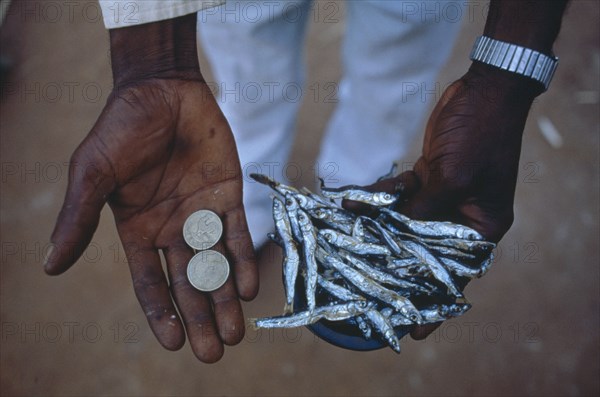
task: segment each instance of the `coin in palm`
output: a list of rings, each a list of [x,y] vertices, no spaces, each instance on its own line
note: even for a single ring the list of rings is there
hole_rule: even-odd
[[[196,289],[205,292],[211,292],[221,287],[225,282],[229,274],[229,264],[227,260],[223,255],[216,251],[210,250],[205,250],[194,255],[188,264],[187,271],[187,275],[190,282]]]
[[[183,231],[184,239],[189,246],[198,250],[204,250],[210,248],[215,245],[222,235],[223,228],[220,218],[213,212],[209,210],[200,210],[190,215],[184,223]]]

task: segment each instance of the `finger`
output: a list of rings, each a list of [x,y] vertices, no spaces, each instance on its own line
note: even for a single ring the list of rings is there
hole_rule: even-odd
[[[251,300],[257,295],[259,287],[259,280],[258,271],[254,249],[251,238],[249,233],[245,215],[243,208],[238,208],[224,214],[224,243],[233,273],[235,284],[239,297],[245,300]]]
[[[219,336],[216,324],[213,317],[211,303],[207,294],[200,292],[191,285],[187,277],[187,266],[193,254],[192,250],[183,244],[173,246],[169,246],[165,251],[168,272],[171,283],[171,290],[176,304],[181,314],[192,350],[198,359],[204,362],[211,363],[218,361],[222,356],[224,352],[223,344]]]
[[[243,338],[245,332],[243,311],[238,296],[231,270],[225,283],[216,290],[209,293],[219,336],[222,341],[227,345],[234,345],[240,342]],[[227,257],[224,244],[219,242],[210,249],[216,251]]]
[[[48,253],[43,264],[45,272],[50,275],[57,275],[62,273],[72,266],[79,258],[90,242],[99,222],[101,210],[105,203],[107,195],[114,189],[114,178],[108,173],[103,165],[92,160],[86,160],[84,156],[74,155],[69,166],[69,181],[65,198],[51,237],[52,248]]]
[[[237,293],[235,284],[230,274],[228,279],[223,286],[214,291],[209,293],[213,305],[214,317],[217,325],[217,329],[221,340],[227,345],[233,345],[237,344],[243,339],[245,332],[245,326],[242,308]]]
[[[423,325],[414,327],[410,332],[411,337],[416,340],[420,340],[424,339],[437,329],[442,323],[443,322],[439,322],[435,323],[427,324]]]
[[[393,194],[399,193],[402,201],[412,196],[419,189],[419,180],[415,173],[412,171],[407,171],[393,178],[386,179],[364,187],[366,191],[379,192],[381,191]],[[356,213],[367,214],[373,210],[373,207],[367,204],[349,200],[342,200],[342,206],[347,209]]]
[[[124,248],[127,256],[132,277],[135,294],[143,310],[151,329],[162,346],[169,350],[179,350],[185,342],[185,333],[181,321],[173,304],[166,279],[161,264],[159,255],[156,249],[151,246],[142,247],[135,243],[124,243]]]
[[[366,187],[367,191],[384,191],[390,193],[399,193],[404,198],[409,197],[417,191],[420,184],[417,176],[411,169],[395,177],[382,180]]]

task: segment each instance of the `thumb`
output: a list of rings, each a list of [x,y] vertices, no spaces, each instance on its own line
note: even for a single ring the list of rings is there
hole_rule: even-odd
[[[412,219],[425,220],[437,220],[447,215],[448,210],[456,204],[456,192],[449,190],[443,190],[440,186],[431,184],[425,184],[421,183],[419,189],[411,196],[406,200],[398,205],[396,210]],[[408,174],[414,171],[407,171]]]
[[[385,192],[393,194],[399,193],[402,200],[410,197],[419,189],[419,181],[417,176],[413,170],[407,171],[395,177],[379,181],[364,187],[365,190],[372,192]],[[361,214],[369,214],[373,209],[370,205],[350,200],[344,199],[342,202],[342,207],[353,212]]]
[[[110,171],[110,167],[105,160],[97,161],[99,151],[94,148],[91,152],[93,156],[86,156],[85,142],[76,151],[71,160],[69,167],[69,181],[65,198],[51,237],[51,248],[45,258],[43,266],[46,273],[50,275],[57,275],[62,273],[72,266],[87,247],[90,242],[99,222],[100,213],[109,193],[114,189],[114,177]]]

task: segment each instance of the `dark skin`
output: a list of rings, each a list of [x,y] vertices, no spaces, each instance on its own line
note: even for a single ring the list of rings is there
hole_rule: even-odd
[[[414,219],[450,221],[468,226],[478,231],[489,241],[498,242],[511,226],[513,219],[513,202],[518,170],[522,133],[534,95],[524,93],[516,86],[496,85],[503,76],[491,78],[474,65],[468,73],[448,88],[434,109],[427,124],[422,154],[411,171],[405,172],[395,178],[370,185],[368,190],[393,192],[401,186],[407,200],[394,209]],[[423,339],[440,325],[439,324],[415,327],[410,335],[416,339]],[[354,210],[369,211],[363,207],[347,201],[344,206]],[[495,117],[496,122],[490,125],[490,117]],[[480,87],[495,87],[489,91]]]
[[[242,177],[235,143],[228,124],[200,74],[195,45],[195,15],[110,33],[115,89],[94,127],[74,153],[71,162],[71,176],[65,200],[51,239],[56,248],[49,256],[45,266],[46,273],[54,275],[62,273],[76,261],[91,239],[98,223],[100,212],[106,201],[112,209],[119,235],[127,255],[136,295],[159,342],[170,351],[181,348],[187,335],[194,353],[202,361],[209,363],[221,359],[225,346],[239,343],[244,335],[244,317],[239,299],[252,300],[258,292],[258,276],[251,239],[248,232],[242,200]],[[186,266],[194,252],[183,241],[182,226],[187,216],[200,209],[210,209],[221,217],[224,229],[223,237],[215,248],[229,259],[232,275],[222,287],[211,293],[201,293],[191,286],[186,275]],[[161,266],[159,250],[165,255],[168,273],[166,277]]]
[[[489,241],[498,242],[510,228],[514,219],[513,207],[523,132],[529,111],[535,97],[543,91],[542,86],[531,80],[475,61],[468,72],[446,90],[430,115],[426,128],[422,152],[413,169],[403,173],[396,178],[371,185],[369,189],[393,192],[402,185],[407,200],[398,206],[397,210],[412,218],[426,220],[447,220],[466,225],[478,231]],[[492,2],[484,34],[490,37],[524,46],[549,55],[558,33],[561,19],[567,1],[545,2],[502,1]],[[410,335],[415,339],[423,339],[436,329],[441,323],[413,327]],[[354,203],[343,203],[347,207],[362,211],[366,209]]]
[[[126,251],[136,295],[159,342],[167,349],[175,350],[184,346],[186,333],[195,356],[208,363],[221,359],[225,346],[239,343],[244,335],[244,320],[240,301],[253,299],[258,291],[258,273],[242,202],[242,175],[234,141],[229,127],[201,75],[196,54],[196,16],[192,15],[133,27],[111,30],[111,53],[115,88],[96,124],[72,156],[69,187],[51,239],[55,247],[44,261],[45,271],[51,275],[61,274],[74,264],[92,239],[105,202],[112,208],[120,238]],[[541,91],[540,86],[526,79],[475,62],[466,74],[446,90],[429,119],[422,153],[414,168],[394,179],[371,185],[375,189],[393,190],[400,183],[404,185],[407,200],[397,209],[413,218],[451,220],[473,227],[491,241],[499,241],[512,224],[514,196],[523,129],[532,101]],[[491,2],[485,35],[527,47],[548,54],[558,32],[566,1],[548,2],[507,2]],[[232,274],[224,286],[211,293],[201,293],[190,285],[186,276],[186,266],[193,253],[183,240],[182,225],[191,213],[202,208],[214,210],[223,220],[224,236],[215,248],[229,258]],[[438,325],[415,327],[410,335],[421,340]],[[167,264],[167,276],[162,269],[158,251],[163,251]],[[515,17],[520,15],[533,17],[521,24]]]

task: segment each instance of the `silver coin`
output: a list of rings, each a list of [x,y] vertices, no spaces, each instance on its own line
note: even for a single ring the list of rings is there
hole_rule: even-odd
[[[188,264],[187,271],[188,281],[197,289],[204,292],[211,292],[221,287],[227,279],[229,274],[229,264],[227,260],[223,255],[216,251],[211,250],[207,250],[198,253],[192,257]]]
[[[185,222],[183,228],[183,233],[184,239],[189,246],[198,250],[204,250],[210,248],[215,245],[220,238],[222,234],[223,229],[221,221],[217,214],[209,210],[200,210],[190,215]]]

